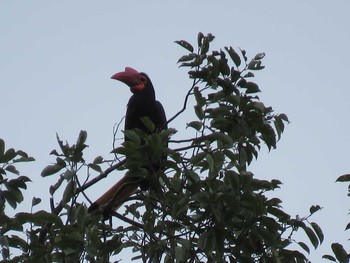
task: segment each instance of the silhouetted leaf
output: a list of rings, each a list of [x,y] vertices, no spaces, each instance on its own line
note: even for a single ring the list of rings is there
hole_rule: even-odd
[[[5,151],[5,144],[4,140],[0,139],[0,160],[2,160],[2,157]]]
[[[310,213],[312,214],[322,209],[321,208],[319,205],[314,205],[310,207]]]
[[[186,49],[191,52],[195,51],[194,50],[191,44],[184,40],[178,40],[180,41],[176,41],[174,42]]]
[[[349,258],[347,253],[341,244],[337,243],[332,243],[331,247],[334,254],[335,255],[337,260],[342,263],[347,263],[349,262]]]
[[[261,92],[258,85],[256,83],[250,82],[246,82],[245,86],[244,86],[247,90],[246,89],[246,93],[254,93]]]
[[[350,180],[350,174],[345,174],[337,178],[336,182],[349,182]]]
[[[64,167],[60,165],[55,164],[53,165],[49,165],[45,167],[41,173],[41,176],[44,177],[52,175],[58,172],[62,169],[64,168]]]
[[[323,242],[324,238],[324,236],[322,230],[317,223],[313,222],[310,223],[319,240],[321,244]]]
[[[237,68],[241,65],[241,61],[240,57],[236,51],[235,53],[235,50],[231,47],[225,47],[225,48],[232,60],[236,66]]]
[[[204,38],[204,34],[201,32],[199,32],[197,36],[197,41],[198,47],[201,47],[203,38]]]
[[[314,231],[310,228],[305,225],[302,226],[302,227],[315,249],[317,248],[319,244],[319,240]]]
[[[196,58],[197,56],[196,54],[192,53],[190,53],[190,54],[182,56],[177,62],[177,63],[190,61]]]
[[[36,206],[37,204],[41,203],[41,198],[39,198],[33,197],[32,200],[32,207]]]
[[[327,259],[331,261],[337,262],[336,261],[336,260],[333,256],[327,255],[323,255],[322,258]]]
[[[198,131],[202,128],[202,122],[198,121],[192,121],[186,125],[190,127],[191,127]]]
[[[264,52],[262,53],[258,53],[256,56],[255,54],[254,60],[260,60],[265,57],[265,53]]]

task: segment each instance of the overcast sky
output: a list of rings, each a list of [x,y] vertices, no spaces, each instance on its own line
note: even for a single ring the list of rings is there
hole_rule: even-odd
[[[33,180],[26,197],[30,200],[34,196],[48,200],[48,186],[53,180],[40,178],[40,171],[53,160],[48,153],[57,146],[55,137],[56,131],[62,139],[74,142],[80,130],[88,131],[88,142],[87,159],[100,155],[108,158],[111,148],[113,125],[123,117],[130,93],[126,86],[110,79],[111,75],[129,66],[149,74],[156,89],[157,97],[163,104],[168,116],[172,116],[180,107],[190,84],[185,69],[177,69],[176,60],[186,52],[172,41],[184,39],[196,44],[197,32],[213,33],[216,37],[213,47],[218,48],[230,45],[245,49],[249,57],[253,57],[256,53],[265,52],[267,57],[262,61],[267,68],[257,73],[255,81],[259,84],[262,91],[261,100],[275,109],[276,113],[285,112],[291,120],[276,150],[269,153],[264,148],[259,158],[249,169],[259,178],[278,179],[284,183],[282,189],[273,193],[283,200],[285,210],[292,215],[307,215],[310,205],[318,204],[325,208],[310,219],[321,226],[326,237],[324,244],[309,257],[315,262],[323,262],[320,258],[322,254],[330,252],[330,242],[342,242],[349,249],[347,239],[350,235],[343,230],[350,219],[348,214],[347,184],[335,183],[336,178],[345,173],[350,173],[349,154],[350,137],[349,106],[350,40],[349,36],[350,16],[350,1],[258,1],[99,1],[32,1],[2,0],[0,4],[0,97],[1,103],[0,118],[1,122],[0,137],[11,147],[24,150],[36,158],[37,162],[20,166],[21,171]],[[96,185],[89,192],[92,199],[102,193],[105,187],[115,182],[110,177]],[[182,131],[187,120],[186,115],[171,124]],[[42,209],[49,209],[47,203],[43,203]],[[303,233],[299,237],[305,240]]]

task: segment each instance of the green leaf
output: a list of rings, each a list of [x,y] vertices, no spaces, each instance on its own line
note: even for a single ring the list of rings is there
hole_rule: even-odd
[[[177,63],[191,61],[197,57],[197,55],[193,53],[190,53],[190,54],[182,56],[183,57],[180,57],[178,61],[177,62]]]
[[[9,165],[5,167],[5,170],[18,175],[21,174],[19,172],[14,165]]]
[[[103,161],[103,157],[102,156],[98,156],[94,159],[93,164],[101,164]]]
[[[0,160],[1,160],[3,155],[5,151],[5,144],[4,140],[0,139]]]
[[[198,106],[200,105],[195,105],[194,107],[196,115],[197,115],[197,117],[201,120],[203,119],[205,115],[204,116],[204,112],[202,108],[203,107]]]
[[[258,85],[256,83],[252,82],[246,82],[245,85],[246,90],[247,88],[246,93],[254,93],[261,92],[261,90],[260,90]]]
[[[259,70],[264,69],[264,66],[260,65],[263,63],[259,60],[252,60],[248,65],[248,69],[253,70]]]
[[[32,207],[36,206],[37,204],[41,203],[41,198],[39,198],[33,197],[32,200]]]
[[[46,212],[46,211],[41,210],[37,212],[32,214],[33,213],[17,213],[15,217],[19,220],[22,224],[31,222],[37,225],[43,225],[49,222],[54,223],[60,226],[64,225],[59,217],[60,216],[55,215],[51,213]]]
[[[16,151],[12,148],[11,148],[7,150],[4,154],[1,159],[1,162],[6,163],[10,161],[14,158],[15,158],[17,154],[16,155]]]
[[[87,136],[87,132],[83,130],[81,130],[78,137],[77,142],[76,141],[77,148],[79,148],[84,145],[85,141],[86,143]]]
[[[184,248],[180,246],[176,246],[175,249],[175,256],[176,262],[185,262],[186,258],[186,252]]]
[[[57,182],[56,183],[56,184],[50,186],[49,191],[50,195],[53,195],[57,189],[61,186],[62,182],[65,180],[64,176],[61,175]]]
[[[336,182],[349,182],[350,180],[350,174],[345,174],[337,178]]]
[[[333,256],[327,255],[323,255],[322,258],[327,259],[331,261],[337,262],[336,261],[336,260]]]
[[[145,116],[146,117],[142,117],[141,120],[142,122],[148,130],[148,131],[152,133],[154,132],[156,128],[154,123],[153,122],[149,117]]]
[[[318,238],[320,241],[320,243],[322,243],[324,239],[324,235],[322,231],[322,230],[317,223],[313,222],[310,223],[314,231],[318,237]]]
[[[315,249],[317,248],[319,244],[319,240],[314,231],[310,228],[305,225],[303,225],[301,226],[307,235],[308,237]]]
[[[235,53],[235,50],[231,47],[225,47],[225,48],[232,60],[236,66],[237,68],[241,65],[241,61],[240,57],[236,51]]]
[[[298,242],[298,245],[302,247],[301,248],[305,250],[308,254],[310,254],[310,250],[308,246],[303,242]]]
[[[310,214],[312,214],[322,209],[319,205],[312,205],[309,210],[310,210]]]
[[[65,203],[69,202],[70,199],[74,196],[76,187],[75,181],[71,180],[67,185],[64,191],[62,198],[62,202]]]
[[[265,57],[265,53],[264,52],[262,53],[257,53],[259,54],[255,55],[254,60],[260,60],[264,58]]]
[[[141,144],[141,140],[138,134],[133,130],[125,130],[124,133],[126,137],[127,138],[136,144],[139,145]]]
[[[350,223],[348,223],[345,229],[346,230],[350,229]]]
[[[195,165],[199,163],[201,161],[206,157],[207,153],[203,152],[201,152],[197,154],[191,157],[193,158],[190,159],[190,163],[191,163]]]
[[[88,164],[88,168],[89,167],[96,171],[101,173],[102,171],[101,167],[98,165],[93,163],[89,163],[91,164]]]
[[[200,121],[192,121],[186,125],[189,127],[191,127],[198,131],[202,128],[202,122]]]
[[[65,167],[62,166],[57,164],[53,164],[55,165],[49,165],[45,167],[41,173],[41,176],[44,177],[52,175],[58,172]]]
[[[201,32],[199,32],[197,37],[197,41],[198,47],[201,47],[203,38],[204,38],[204,34]]]
[[[206,103],[206,99],[202,96],[201,92],[200,92],[198,87],[195,87],[193,93],[194,91],[194,95],[198,106],[203,107]]]
[[[232,138],[224,133],[220,132],[215,132],[210,135],[214,140],[216,140],[221,141],[225,147],[226,146],[230,147],[232,146],[234,142]]]
[[[213,157],[209,154],[207,154],[205,158],[209,166],[210,171],[213,171],[215,166],[215,163]]]
[[[194,49],[191,44],[184,40],[178,40],[180,41],[175,41],[176,44],[177,42],[177,44],[191,52],[195,51],[194,50]]]
[[[339,262],[344,263],[349,262],[349,259],[348,254],[345,250],[341,244],[337,243],[333,243],[331,246],[333,252],[336,257],[336,258]]]

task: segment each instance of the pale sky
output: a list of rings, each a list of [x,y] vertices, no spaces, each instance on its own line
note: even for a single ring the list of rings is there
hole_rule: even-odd
[[[262,91],[260,98],[265,104],[273,107],[276,113],[286,113],[291,121],[276,149],[268,153],[267,149],[263,149],[258,160],[250,168],[257,178],[278,179],[284,183],[281,189],[272,193],[283,200],[284,210],[292,215],[307,215],[310,205],[318,204],[324,208],[310,219],[321,226],[325,235],[325,243],[316,251],[312,250],[310,258],[314,262],[330,262],[319,258],[330,251],[331,242],[341,242],[350,250],[347,240],[350,235],[343,230],[350,219],[348,214],[347,184],[335,183],[336,177],[350,172],[349,155],[350,135],[349,112],[349,92],[350,55],[349,50],[350,2],[345,0],[327,1],[227,1],[99,1],[84,0],[68,1],[32,1],[2,0],[0,4],[0,57],[1,121],[0,138],[4,139],[8,147],[24,150],[36,158],[36,162],[18,166],[22,173],[33,179],[26,197],[29,201],[34,196],[43,198],[41,209],[48,209],[48,186],[57,179],[40,178],[40,171],[55,159],[48,153],[57,146],[55,137],[56,131],[62,139],[74,142],[80,130],[87,130],[88,136],[86,157],[90,162],[96,156],[110,157],[113,124],[123,118],[130,93],[126,86],[110,79],[111,75],[129,66],[149,74],[156,89],[157,98],[162,102],[169,117],[177,112],[190,85],[185,68],[180,70],[176,64],[177,59],[186,52],[172,41],[184,39],[195,44],[198,31],[217,36],[212,48],[228,46],[245,49],[250,58],[261,51],[267,53],[263,61],[266,68],[256,74],[255,80]],[[96,197],[115,180],[111,176],[87,191],[91,198]],[[183,132],[187,120],[186,114],[170,125]],[[300,239],[305,241],[305,235],[300,231]],[[29,205],[23,205],[20,209],[29,210]]]

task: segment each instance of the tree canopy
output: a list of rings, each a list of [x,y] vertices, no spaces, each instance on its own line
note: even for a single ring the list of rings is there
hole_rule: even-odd
[[[196,46],[184,40],[175,42],[187,52],[178,60],[179,66],[188,68],[188,76],[192,81],[179,112],[168,120],[168,129],[155,133],[147,134],[139,130],[123,131],[129,140],[120,145],[114,144],[108,157],[97,156],[94,160],[85,160],[84,151],[87,146],[87,131],[81,131],[76,142],[71,145],[57,136],[58,148],[51,152],[54,162],[43,169],[41,175],[57,178],[57,182],[49,187],[51,208],[37,211],[36,206],[41,200],[33,196],[31,211],[17,213],[10,217],[6,212],[11,207],[16,210],[18,204],[23,201],[23,193],[31,179],[20,174],[16,167],[18,163],[35,160],[21,150],[7,149],[4,141],[0,139],[1,221],[0,241],[4,262],[96,262],[107,262],[119,260],[118,254],[124,249],[131,248],[135,259],[145,262],[308,262],[307,255],[312,247],[317,248],[324,238],[321,228],[311,220],[311,215],[321,209],[318,205],[310,206],[310,213],[302,217],[293,217],[282,208],[282,200],[273,196],[273,191],[282,185],[279,179],[265,180],[249,171],[249,166],[254,159],[258,159],[261,146],[271,150],[275,149],[288,121],[287,114],[274,112],[272,107],[266,105],[258,98],[262,88],[253,81],[256,73],[264,69],[262,62],[265,54],[259,53],[249,59],[246,51],[229,46],[218,50],[212,50],[210,45],[215,39],[213,35],[198,33]],[[151,184],[147,191],[140,190],[106,221],[100,213],[88,213],[87,208],[91,202],[84,190],[95,186],[101,180],[116,172],[133,176],[146,177]],[[195,119],[187,123],[187,128],[192,131],[193,136],[181,139],[172,123],[175,118],[181,118],[183,112],[191,110],[188,106],[192,99]],[[146,164],[164,156],[168,157],[164,164],[164,170],[152,175],[144,168]],[[332,247],[335,256],[324,256],[332,261],[346,262],[348,256],[341,244],[334,243]],[[303,231],[308,242],[297,240],[294,233]],[[145,118],[144,123],[150,130],[154,130],[154,124]],[[349,181],[350,176],[344,175],[340,180]]]

